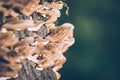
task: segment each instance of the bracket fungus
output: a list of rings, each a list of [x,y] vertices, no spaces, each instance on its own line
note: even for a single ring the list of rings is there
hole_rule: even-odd
[[[3,20],[1,25],[0,23],[0,80],[17,77],[18,73],[21,69],[22,67],[21,62],[25,59],[27,59],[36,63],[35,69],[42,70],[51,67],[52,69],[55,73],[58,79],[60,78],[60,74],[58,72],[59,69],[62,68],[62,67],[66,60],[66,58],[63,53],[74,43],[73,31],[74,27],[71,23],[65,23],[59,26],[55,25],[55,23],[61,15],[60,10],[61,9],[63,8],[64,4],[65,3],[60,0],[54,0],[51,2],[47,2],[45,1],[41,3],[39,2],[42,0],[0,0],[0,13],[4,14],[3,15]]]

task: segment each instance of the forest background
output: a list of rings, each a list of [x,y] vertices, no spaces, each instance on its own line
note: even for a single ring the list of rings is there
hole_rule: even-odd
[[[62,13],[62,18],[59,19],[60,24],[61,23],[68,22],[72,23],[75,27],[74,32],[74,36],[76,40],[75,44],[71,47],[69,49],[64,55],[67,57],[67,61],[64,65],[64,66],[60,71],[62,78],[59,80],[120,80],[120,0],[66,0],[70,9],[69,12],[69,16],[67,16],[64,14],[65,10],[65,8]]]

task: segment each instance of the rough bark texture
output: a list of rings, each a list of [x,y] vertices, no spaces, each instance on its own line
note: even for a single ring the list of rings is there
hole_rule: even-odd
[[[52,68],[48,68],[41,71],[40,71],[36,69],[35,68],[36,64],[31,61],[26,59],[27,60],[22,61],[22,66],[23,66],[19,73],[19,76],[16,78],[8,79],[11,80],[57,80],[55,73],[52,71]]]

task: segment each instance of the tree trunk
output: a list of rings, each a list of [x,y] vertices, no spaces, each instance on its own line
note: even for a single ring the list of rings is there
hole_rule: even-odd
[[[22,68],[19,73],[19,76],[16,78],[12,78],[8,80],[57,80],[55,73],[53,72],[52,68],[48,68],[41,71],[36,69],[35,68],[36,64],[35,63],[31,61],[26,59],[27,60],[23,60],[22,63]]]

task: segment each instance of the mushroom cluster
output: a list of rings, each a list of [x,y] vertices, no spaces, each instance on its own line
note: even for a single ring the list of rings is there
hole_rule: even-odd
[[[69,23],[65,23],[59,26],[56,26],[55,23],[60,15],[60,9],[62,9],[64,5],[62,1],[60,0],[53,0],[52,2],[48,2],[39,0],[4,0],[0,1],[0,13],[4,14],[3,15],[3,22],[0,29],[0,79],[6,78],[16,77],[22,66],[21,65],[21,61],[25,59],[31,60],[32,61],[37,64],[36,65],[35,68],[39,70],[42,70],[46,68],[52,67],[53,70],[56,74],[58,80],[60,78],[60,74],[56,71],[63,67],[61,66],[65,63],[66,59],[64,55],[63,54],[74,42],[73,31],[74,27],[73,25]]]

